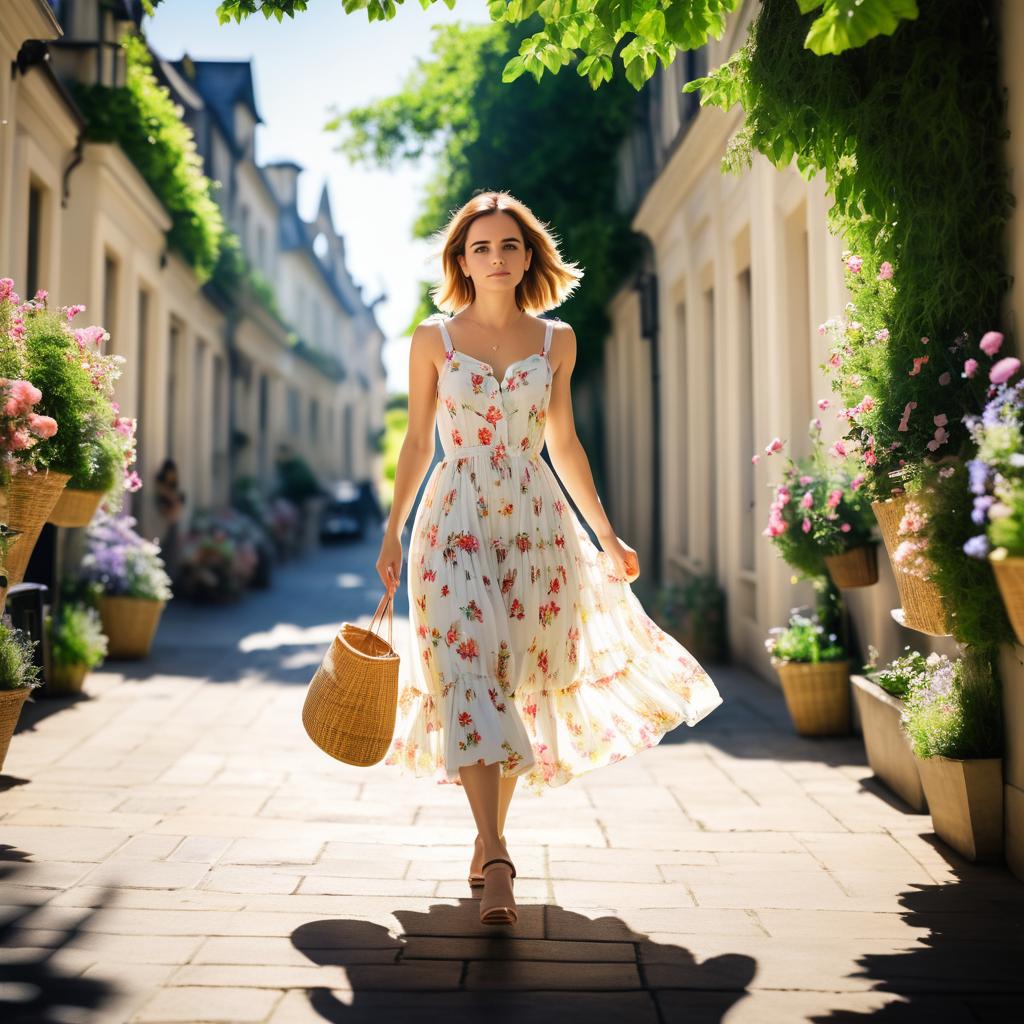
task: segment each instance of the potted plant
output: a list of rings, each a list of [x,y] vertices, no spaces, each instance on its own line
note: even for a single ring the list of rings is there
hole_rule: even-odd
[[[654,608],[665,627],[701,662],[723,661],[727,656],[725,594],[714,575],[687,572],[683,581],[660,588],[656,594]]]
[[[200,603],[224,603],[238,600],[253,579],[259,563],[259,558],[250,520],[241,514],[227,509],[217,512],[205,510],[195,514],[182,546],[179,575],[176,582],[183,596]]]
[[[849,661],[835,634],[826,632],[817,615],[807,616],[798,609],[792,609],[787,627],[773,627],[764,643],[771,662],[778,672],[788,709],[796,731],[804,736],[845,735],[850,729]]]
[[[46,631],[50,647],[49,671],[47,677],[47,692],[53,694],[69,694],[81,692],[86,673],[102,662],[107,652],[107,638],[103,632],[100,616],[96,609],[73,601],[63,600],[55,614],[48,617]]]
[[[981,415],[968,418],[969,431],[977,446],[977,456],[967,463],[973,500],[972,521],[984,529],[965,543],[963,551],[973,558],[989,560],[1018,644],[1024,644],[1024,377],[1010,383],[1020,368],[1019,359],[1005,357],[992,366],[990,397]],[[998,344],[993,339],[988,348],[998,351]],[[1003,336],[995,335],[1000,345]]]
[[[80,580],[91,585],[100,614],[103,630],[108,639],[108,655],[112,658],[142,658],[148,654],[162,612],[171,595],[170,581],[159,553],[159,545],[140,536],[134,529],[136,520],[127,514],[114,516],[101,510],[89,525],[86,536],[86,551],[79,568]]]
[[[851,588],[871,585],[878,581],[877,542],[872,535],[874,523],[869,504],[861,490],[864,474],[854,474],[849,466],[849,454],[842,440],[835,442],[826,455],[821,435],[823,422],[815,416],[808,426],[813,450],[809,456],[796,460],[788,457],[782,481],[776,485],[768,523],[763,532],[774,544],[786,562],[806,576],[817,576],[827,571],[838,588]],[[770,456],[782,450],[783,442],[776,437],[764,450]],[[830,406],[827,398],[817,402],[822,412]]]
[[[0,770],[3,765],[22,708],[32,689],[40,685],[38,668],[33,659],[33,642],[27,634],[0,620]]]
[[[969,649],[956,661],[935,653],[926,658],[926,670],[910,679],[903,719],[917,762],[934,829],[940,838],[970,860],[993,860],[1002,857],[1003,825],[1002,736],[1001,700],[989,651]]]
[[[869,645],[869,659],[866,675],[852,675],[853,695],[858,711],[869,765],[877,778],[918,813],[924,813],[927,807],[917,765],[902,722],[904,703],[911,681],[926,671],[926,661],[923,655],[905,646],[903,654],[881,668],[876,668],[878,650]]]

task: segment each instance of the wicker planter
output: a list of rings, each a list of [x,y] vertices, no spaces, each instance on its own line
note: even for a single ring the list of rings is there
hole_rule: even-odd
[[[824,561],[836,588],[847,589],[870,586],[878,582],[877,543],[867,543],[850,549],[840,554],[824,556]]]
[[[30,687],[20,687],[15,689],[5,690],[0,690],[0,770],[2,768],[14,731],[24,703],[30,692]]]
[[[863,676],[853,675],[851,679],[854,698],[858,709],[869,766],[880,781],[918,813],[926,813],[927,806],[916,760],[901,721],[904,702]]]
[[[105,595],[99,599],[99,609],[103,631],[108,639],[108,658],[139,659],[148,655],[165,603],[164,601],[144,598]]]
[[[850,730],[849,660],[816,663],[786,662],[777,666],[788,710],[797,733],[803,736],[823,736],[846,735]]]
[[[47,520],[51,524],[62,527],[83,527],[89,524],[106,492],[97,490],[88,490],[66,487],[61,493]]]
[[[899,567],[891,558],[901,542],[897,532],[908,499],[905,494],[883,501],[872,502],[871,506],[876,516],[891,563],[904,614],[899,621],[908,628],[934,636],[950,636],[946,613],[940,591],[933,581],[909,573]]]
[[[1002,859],[1003,841],[1003,800],[1002,759],[955,760],[943,757],[919,758],[915,755],[936,834],[953,849],[971,861],[994,861]]]
[[[1024,645],[1024,557],[1009,557],[1002,559],[989,559],[1000,591],[1006,611],[1012,625],[1018,643]]]
[[[84,663],[62,664],[51,662],[44,693],[57,696],[69,695],[81,693],[88,668]]]
[[[21,534],[12,540],[7,557],[7,572],[8,584],[13,585],[22,582],[25,570],[42,528],[70,477],[66,474],[50,470],[34,473],[17,472],[12,475],[7,494],[7,525]]]

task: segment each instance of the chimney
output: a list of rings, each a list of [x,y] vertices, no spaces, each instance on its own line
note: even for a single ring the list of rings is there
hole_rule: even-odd
[[[263,169],[282,207],[293,209],[297,206],[297,179],[303,168],[299,165],[289,160],[264,165]]]

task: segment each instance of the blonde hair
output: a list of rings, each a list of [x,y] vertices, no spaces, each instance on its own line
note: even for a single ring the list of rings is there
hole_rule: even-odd
[[[585,272],[575,263],[568,263],[560,255],[556,238],[547,225],[541,222],[526,205],[506,191],[486,191],[474,196],[455,213],[439,235],[442,245],[441,250],[442,280],[430,293],[435,306],[443,312],[453,314],[469,305],[475,297],[475,287],[471,279],[463,273],[456,256],[465,253],[469,227],[478,217],[500,211],[511,215],[520,227],[525,247],[532,250],[530,266],[517,286],[515,295],[517,306],[528,313],[537,314],[559,306],[575,289]]]

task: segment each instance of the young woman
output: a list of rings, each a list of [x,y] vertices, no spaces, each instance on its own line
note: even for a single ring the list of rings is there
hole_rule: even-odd
[[[682,721],[692,726],[722,702],[713,681],[687,651],[648,617],[629,586],[639,575],[637,553],[616,536],[595,489],[587,456],[575,432],[569,387],[578,345],[570,325],[535,315],[560,304],[577,285],[583,271],[563,261],[551,234],[527,207],[504,191],[478,194],[453,216],[443,235],[443,280],[432,296],[437,307],[456,315],[425,320],[413,333],[410,353],[408,430],[398,460],[392,509],[376,567],[391,596],[399,584],[403,556],[400,537],[418,488],[435,454],[435,422],[445,451],[428,480],[412,526],[408,563],[413,641],[408,676],[401,684],[396,735],[384,763],[464,786],[478,831],[468,883],[483,888],[479,917],[483,923],[515,923],[513,884],[515,869],[502,835],[509,805],[520,775],[537,793],[651,746]],[[596,548],[564,496],[562,483],[602,544]],[[545,443],[558,478],[539,455]]]

